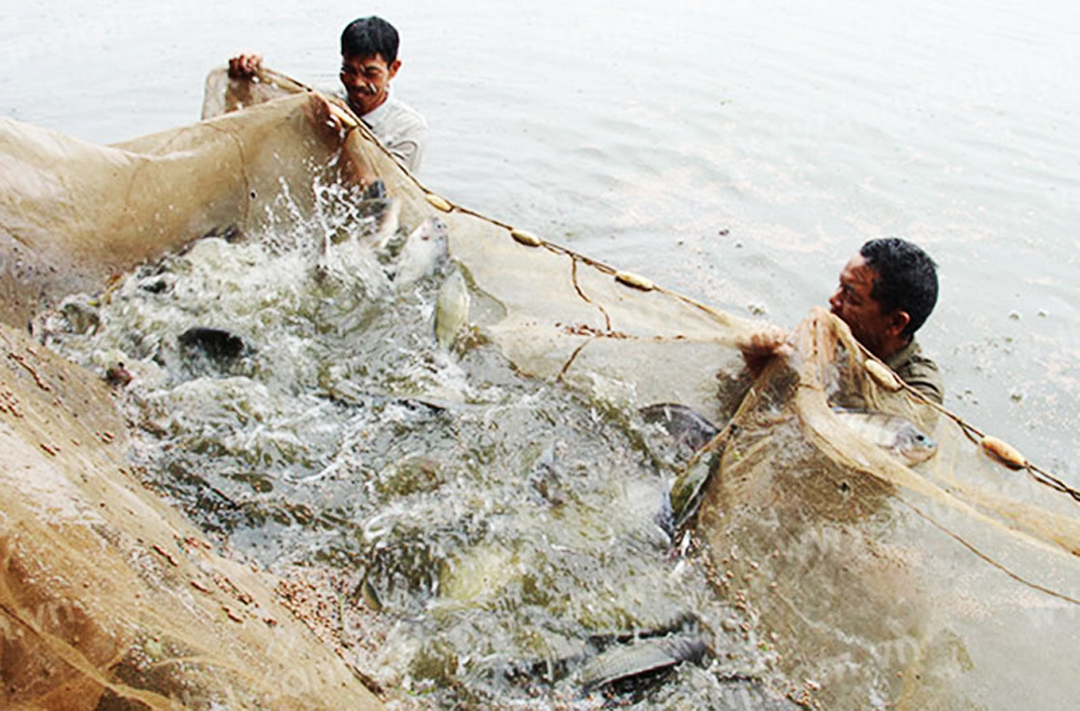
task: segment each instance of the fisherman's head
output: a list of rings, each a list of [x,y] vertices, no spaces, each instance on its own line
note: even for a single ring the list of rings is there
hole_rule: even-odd
[[[401,65],[398,59],[399,36],[393,25],[378,17],[374,16],[355,20],[346,26],[341,36],[342,67],[339,75],[350,104],[361,115],[368,113],[382,104],[387,99],[390,80],[395,76]]]
[[[847,264],[841,274],[838,288],[829,301],[832,312],[847,324],[855,338],[879,358],[886,359],[906,346],[931,313],[936,303],[938,288],[936,264],[919,246],[898,238],[869,240]]]

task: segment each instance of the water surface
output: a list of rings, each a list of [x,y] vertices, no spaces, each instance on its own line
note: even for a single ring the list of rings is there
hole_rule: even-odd
[[[982,428],[1011,440],[1042,465],[1068,474],[1074,466],[1079,357],[1075,245],[1080,164],[1080,99],[1075,88],[1080,7],[1060,0],[882,4],[769,2],[580,4],[472,1],[449,3],[370,4],[363,9],[389,17],[403,34],[398,91],[428,117],[432,129],[423,179],[460,202],[728,309],[791,325],[828,297],[840,267],[866,238],[899,234],[922,244],[941,265],[942,300],[920,338],[947,375],[949,406]],[[239,49],[259,49],[271,65],[319,87],[336,84],[338,33],[358,10],[350,3],[131,3],[120,0],[92,7],[54,0],[13,11],[1,31],[8,88],[4,115],[107,143],[186,123],[198,117],[203,76]]]
[[[1077,37],[1080,7],[1065,2],[916,2],[895,6],[837,1],[812,6],[791,2],[573,4],[556,0],[543,4],[471,2],[368,5],[402,29],[404,68],[395,86],[432,124],[422,180],[451,199],[733,312],[792,326],[829,295],[841,266],[866,238],[900,234],[922,244],[941,264],[942,300],[919,338],[945,371],[948,407],[1075,484],[1080,357],[1076,244],[1080,150]],[[148,400],[144,425],[176,439],[170,493],[248,555],[268,563],[326,561],[356,571],[388,549],[402,552],[371,579],[386,608],[417,626],[382,664],[403,660],[419,691],[448,677],[447,664],[460,662],[474,698],[505,692],[512,659],[498,650],[531,648],[538,659],[576,658],[588,636],[658,625],[679,614],[678,593],[687,590],[720,652],[741,654],[731,673],[761,672],[739,634],[723,634],[732,611],[707,596],[700,580],[676,578],[649,509],[665,480],[625,417],[546,384],[523,381],[483,347],[461,363],[446,360],[421,339],[437,285],[403,298],[282,280],[266,287],[253,275],[274,272],[308,280],[305,246],[266,251],[213,244],[171,265],[191,299],[180,313],[191,322],[219,310],[278,335],[233,374],[175,371]],[[347,3],[131,3],[123,0],[96,7],[56,1],[18,9],[0,30],[9,85],[4,115],[103,144],[187,123],[199,116],[203,76],[239,48],[259,48],[272,66],[320,87],[335,84],[338,32],[358,10]],[[669,693],[672,707],[687,699],[728,699],[715,679],[690,666]],[[128,332],[155,333],[154,324],[179,317],[158,307],[128,312]],[[503,571],[485,586],[471,586],[442,570]],[[140,290],[141,273],[127,285],[133,303],[158,303]],[[571,495],[561,502],[545,476],[553,468]],[[626,593],[615,607],[596,575]],[[544,631],[537,640],[514,637],[513,625]],[[234,295],[227,305],[198,299],[202,292]],[[614,500],[627,517],[607,522],[602,515]],[[567,592],[561,609],[541,592],[546,588]],[[161,342],[123,344],[148,356]],[[506,600],[516,601],[511,625],[499,613]],[[390,346],[368,350],[360,333]],[[431,616],[420,613],[433,600],[445,600]]]

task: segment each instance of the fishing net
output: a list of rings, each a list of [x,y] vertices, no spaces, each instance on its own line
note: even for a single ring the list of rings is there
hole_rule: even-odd
[[[758,650],[764,665],[750,676],[796,703],[825,708],[1065,708],[1080,690],[1067,661],[1078,630],[1080,527],[1073,490],[1025,461],[1015,470],[991,454],[992,439],[906,388],[854,342],[843,323],[817,310],[793,332],[794,355],[772,364],[753,382],[744,371],[738,346],[757,326],[536,237],[524,226],[492,220],[432,193],[396,163],[355,116],[290,80],[265,70],[255,82],[230,81],[221,71],[209,77],[204,122],[109,147],[98,147],[6,120],[1,126],[0,252],[5,256],[3,320],[20,325],[53,307],[74,321],[80,306],[61,303],[67,294],[95,290],[113,276],[187,247],[254,240],[285,223],[309,224],[311,214],[322,220],[322,251],[393,225],[384,237],[438,221],[458,277],[437,297],[457,306],[437,338],[461,354],[461,339],[492,345],[518,375],[576,392],[644,433],[637,410],[658,403],[679,403],[719,426],[719,433],[695,453],[646,449],[675,479],[671,495],[682,554],[706,571],[716,593],[743,616],[726,632]],[[133,633],[111,636],[98,655],[82,655],[62,682],[38,662],[9,667],[8,658],[50,659],[76,648],[70,638],[45,650],[5,630],[5,689],[28,708],[64,708],[64,683],[116,688],[115,660],[133,649]],[[885,413],[915,424],[938,443],[932,457],[914,466],[855,431],[836,408]],[[476,598],[469,566],[513,568],[516,552],[492,544],[457,556],[461,573],[441,576],[444,598]],[[198,656],[232,668],[234,654],[203,645],[170,658]],[[128,604],[118,592],[94,590],[85,599],[120,610]],[[132,686],[168,696],[155,677],[143,674]],[[327,186],[353,186],[331,196],[345,213],[326,214]],[[22,618],[21,598],[6,596],[3,608],[9,619]],[[414,456],[411,468],[437,479],[438,467]],[[335,380],[337,400],[360,397]],[[26,575],[9,569],[4,583],[10,588]],[[68,422],[43,426],[67,439]],[[52,585],[38,585],[40,596],[57,594]],[[154,623],[171,625],[168,609]],[[48,546],[43,532],[32,545]]]
[[[379,708],[380,704],[339,658],[320,644],[272,593],[273,582],[243,565],[222,558],[195,527],[136,483],[124,454],[129,441],[108,389],[99,381],[7,325],[0,325],[4,365],[0,370],[0,534],[0,707],[7,709],[274,709]]]
[[[782,656],[794,698],[816,699],[826,708],[980,709],[1021,707],[1064,708],[1074,691],[1062,658],[1051,650],[1065,648],[1076,633],[1078,534],[1074,492],[1036,469],[1014,469],[988,453],[979,432],[889,378],[871,375],[866,354],[839,320],[819,310],[795,331],[796,354],[785,363],[776,363],[759,378],[729,424],[689,467],[685,483],[707,481],[694,528],[708,550],[712,579],[762,624],[763,642]],[[854,433],[836,412],[836,406],[864,408],[897,415],[918,423],[938,441],[935,455],[915,466]]]

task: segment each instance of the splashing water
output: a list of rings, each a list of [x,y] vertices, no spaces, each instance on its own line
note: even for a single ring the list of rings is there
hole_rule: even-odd
[[[123,401],[139,431],[135,455],[147,481],[181,505],[194,520],[234,551],[285,576],[318,570],[331,608],[321,611],[332,638],[368,676],[388,690],[391,705],[432,705],[442,708],[594,708],[609,702],[651,708],[720,707],[741,701],[744,708],[786,707],[765,688],[771,675],[768,645],[755,637],[753,614],[728,608],[711,590],[692,555],[680,555],[660,520],[672,464],[650,444],[649,431],[618,398],[606,402],[521,375],[473,328],[448,348],[438,346],[433,326],[436,297],[445,272],[435,271],[406,289],[394,289],[391,245],[405,232],[388,203],[369,215],[357,211],[362,198],[337,187],[323,187],[314,217],[300,222],[286,194],[276,204],[284,217],[265,236],[234,242],[212,236],[152,267],[141,268],[101,297],[79,295],[38,319],[36,331],[49,346],[100,371],[120,363],[133,377]],[[709,652],[700,664],[684,663],[660,682],[629,690],[611,684],[586,692],[580,674],[585,662],[606,648],[677,630],[701,635]],[[235,353],[200,347],[191,330],[238,339]]]

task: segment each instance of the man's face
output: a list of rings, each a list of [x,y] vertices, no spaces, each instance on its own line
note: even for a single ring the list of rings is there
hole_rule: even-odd
[[[856,254],[847,264],[841,273],[838,288],[829,300],[831,311],[848,325],[854,337],[874,354],[880,357],[885,346],[900,333],[903,327],[899,327],[896,314],[883,314],[880,304],[871,297],[875,274],[874,270],[868,266],[861,254]]]
[[[343,56],[340,77],[350,104],[361,116],[376,108],[386,100],[390,80],[396,75],[401,63],[399,59],[388,65],[380,54],[369,56]]]

